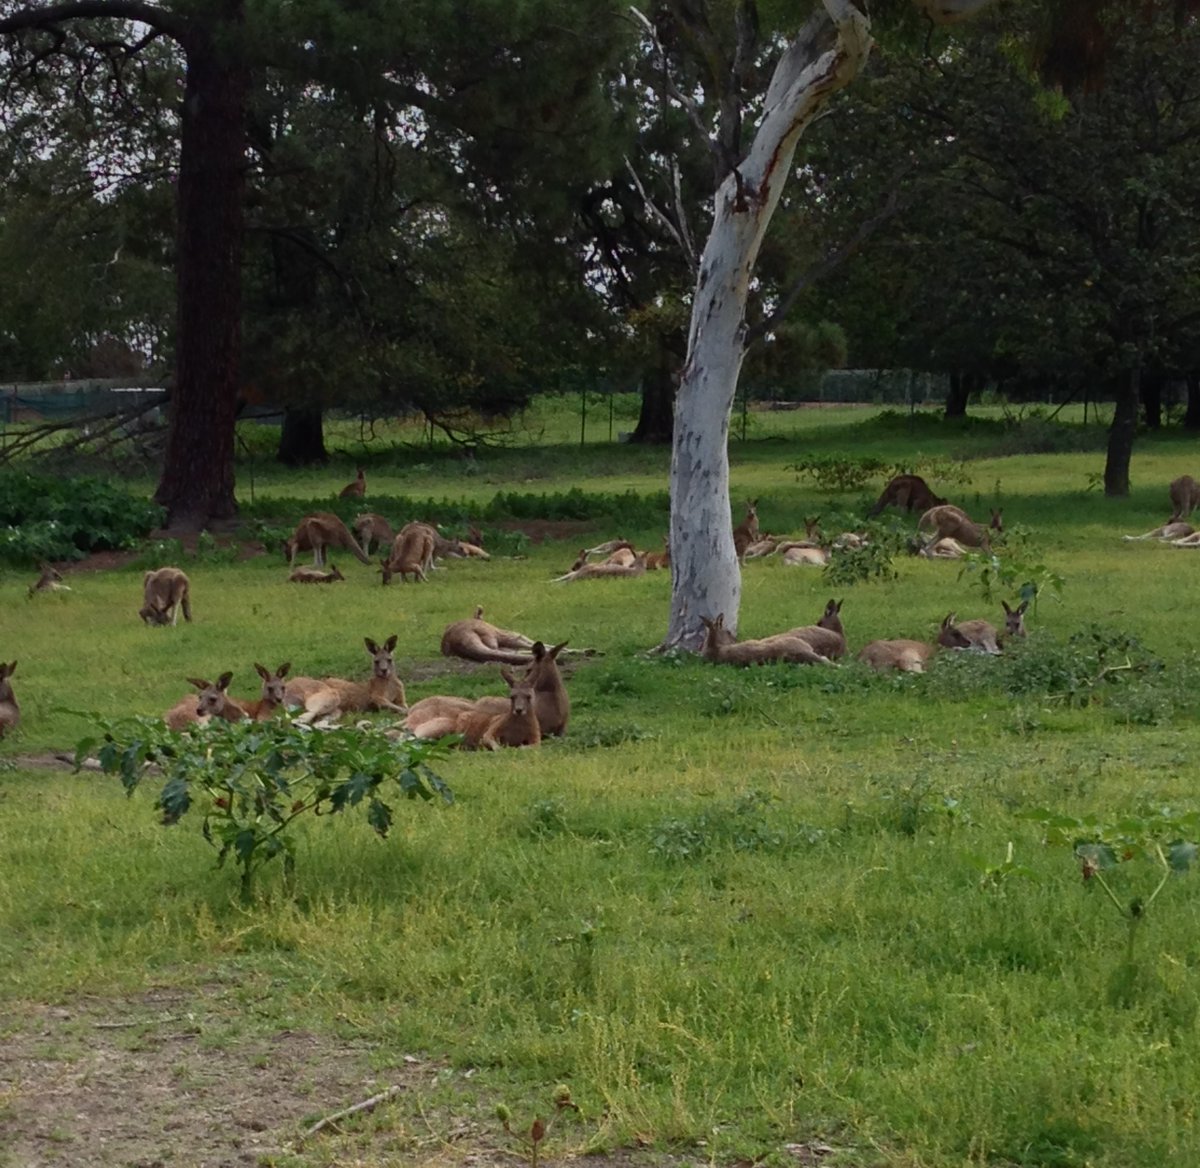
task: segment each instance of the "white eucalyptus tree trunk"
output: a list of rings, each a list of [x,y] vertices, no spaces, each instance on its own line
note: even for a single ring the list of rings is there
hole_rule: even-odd
[[[736,631],[740,598],[740,571],[733,544],[729,486],[728,433],[731,411],[744,354],[745,310],[751,274],[770,220],[786,182],[799,136],[831,95],[853,80],[867,59],[871,44],[868,19],[850,0],[823,0],[824,9],[838,33],[833,47],[822,53],[815,47],[826,20],[811,20],[784,51],[769,86],[764,112],[745,160],[722,182],[715,199],[713,225],[699,264],[686,356],[677,397],[670,481],[672,598],[666,647],[698,648],[702,635],[701,616],[712,618],[724,613],[726,626]]]

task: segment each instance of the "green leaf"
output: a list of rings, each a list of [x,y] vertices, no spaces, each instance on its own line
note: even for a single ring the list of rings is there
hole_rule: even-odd
[[[390,829],[393,819],[393,814],[390,807],[373,795],[369,803],[367,814],[368,825],[381,837],[386,838]]]
[[[1074,853],[1078,859],[1091,861],[1099,870],[1108,870],[1116,867],[1119,861],[1112,847],[1106,843],[1093,841],[1076,841],[1074,847]]]

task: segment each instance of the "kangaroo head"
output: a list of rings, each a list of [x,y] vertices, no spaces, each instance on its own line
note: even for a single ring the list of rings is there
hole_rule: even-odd
[[[993,509],[991,511],[991,517],[989,527],[997,532],[1003,532],[1002,509]]]
[[[483,615],[484,609],[482,605],[477,605],[475,609],[473,619],[478,620],[482,619]]]
[[[1011,608],[1006,601],[1001,601],[1005,614],[1005,625],[1007,635],[1022,637],[1027,636],[1027,630],[1024,623],[1023,617],[1029,606],[1029,601],[1025,600],[1015,609]]]
[[[5,681],[12,676],[18,663],[16,660],[8,664],[0,663],[0,681]]]
[[[506,668],[501,670],[501,675],[509,687],[510,706],[512,714],[522,716],[530,715],[534,709],[535,692],[532,678],[526,675],[519,678]]]
[[[344,581],[345,577],[336,566],[330,562],[330,578],[333,580]]]
[[[956,613],[951,612],[942,621],[938,637],[938,643],[946,648],[955,649],[965,649],[970,648],[970,641],[956,625]]]

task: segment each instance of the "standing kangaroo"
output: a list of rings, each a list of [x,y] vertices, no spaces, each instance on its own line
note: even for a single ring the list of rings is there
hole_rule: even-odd
[[[739,559],[743,557],[748,547],[759,538],[759,525],[757,509],[758,498],[749,502],[745,519],[733,529],[733,538],[736,554]]]
[[[167,624],[176,625],[180,609],[188,623],[192,620],[190,601],[190,586],[188,578],[183,571],[175,567],[164,567],[144,573],[144,603],[138,614],[148,625],[163,626]]]
[[[416,581],[427,581],[427,572],[432,566],[437,533],[429,525],[414,522],[406,525],[396,536],[388,557],[381,560],[382,584],[387,585],[396,574],[406,583],[410,574]]]
[[[908,512],[917,511],[924,512],[932,508],[946,503],[945,499],[935,494],[923,478],[914,474],[902,474],[893,477],[886,485],[879,498],[868,512],[869,517],[877,517],[887,506],[893,506]]]
[[[353,554],[361,563],[370,564],[370,560],[340,517],[331,513],[318,512],[306,516],[300,520],[292,536],[283,543],[283,552],[290,565],[294,567],[297,555],[303,551],[312,551],[314,567],[325,567],[325,550],[328,546],[341,548]]]
[[[929,509],[922,515],[918,525],[918,530],[929,528],[935,533],[929,543],[942,539],[953,539],[967,547],[977,547],[990,550],[989,538],[992,532],[1001,533],[1003,529],[1002,513],[1001,509],[992,509],[990,522],[987,527],[973,521],[962,509],[950,504],[942,504]]]
[[[1169,487],[1169,497],[1173,509],[1172,520],[1180,520],[1186,518],[1200,503],[1200,484],[1191,475],[1183,475],[1172,481]]]
[[[343,487],[339,493],[339,498],[362,498],[365,494],[365,476],[363,468],[359,467],[357,470],[357,475],[355,480]]]
[[[352,526],[359,542],[365,552],[369,555],[378,549],[392,544],[395,536],[390,524],[384,517],[374,513],[362,513],[355,518]]]
[[[20,719],[20,709],[10,682],[11,677],[17,665],[17,660],[7,664],[0,662],[0,738],[3,738],[6,732],[16,727]]]

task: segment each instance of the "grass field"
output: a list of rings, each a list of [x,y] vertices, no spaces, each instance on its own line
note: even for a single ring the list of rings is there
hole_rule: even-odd
[[[1109,501],[1087,486],[1103,459],[1082,425],[1006,427],[995,418],[948,430],[935,420],[834,409],[755,415],[752,440],[732,444],[734,508],[757,496],[764,530],[801,531],[805,515],[861,512],[882,484],[833,493],[788,467],[811,457],[953,460],[969,480],[945,491],[974,513],[996,505],[1022,530],[1023,558],[1063,577],[1061,600],[1045,593],[1029,617],[1031,639],[1003,659],[941,658],[926,677],[874,677],[858,667],[734,671],[645,653],[665,632],[668,575],[552,586],[580,545],[619,534],[656,548],[665,528],[640,510],[637,531],[600,521],[489,562],[452,562],[426,585],[381,587],[371,569],[338,557],[348,582],[324,589],[290,586],[277,556],[188,559],[196,621],[167,629],[141,625],[139,564],[71,574],[72,593],[25,600],[28,572],[0,575],[0,660],[16,659],[22,726],[0,745],[0,1034],[0,1164],[253,1163],[285,1166],[491,1163],[530,1152],[494,1115],[506,1103],[515,1131],[552,1112],[555,1087],[566,1083],[580,1111],[562,1110],[540,1151],[544,1160],[591,1152],[617,1162],[903,1165],[1194,1165],[1200,1158],[1198,1042],[1200,911],[1195,873],[1172,876],[1150,904],[1179,817],[1194,810],[1200,634],[1192,608],[1198,559],[1185,550],[1118,539],[1163,521],[1168,480],[1197,466],[1193,446],[1170,434],[1138,445],[1131,498]],[[234,693],[253,693],[253,662],[361,677],[368,662],[361,641],[393,635],[409,695],[501,692],[495,668],[460,668],[437,655],[441,629],[479,604],[496,623],[600,653],[571,667],[572,722],[565,738],[532,751],[455,755],[438,767],[456,802],[399,804],[391,837],[380,841],[355,812],[302,823],[294,884],[268,869],[248,907],[190,816],[169,830],[156,823],[153,783],[126,799],[116,778],[32,766],[30,758],[75,745],[99,715],[158,714],[188,689],[184,678],[235,671]],[[268,464],[265,438],[250,434],[238,490],[266,515],[322,506],[364,464],[371,507],[391,516],[408,500],[451,498],[476,508],[500,492],[663,492],[668,454],[595,441],[575,446],[562,408],[527,429],[559,441],[483,452],[472,462],[388,440],[357,449],[357,427],[330,431],[341,460],[325,470],[286,475]],[[763,560],[745,567],[740,633],[750,637],[815,620],[830,595],[839,595],[852,651],[876,636],[930,637],[947,611],[999,620],[1001,609],[953,564],[897,560],[898,580],[833,587],[817,572]],[[1091,880],[1039,811],[1060,815],[1063,835],[1125,837],[1129,860]],[[406,1089],[386,1107],[301,1143],[302,1125],[394,1082]]]

